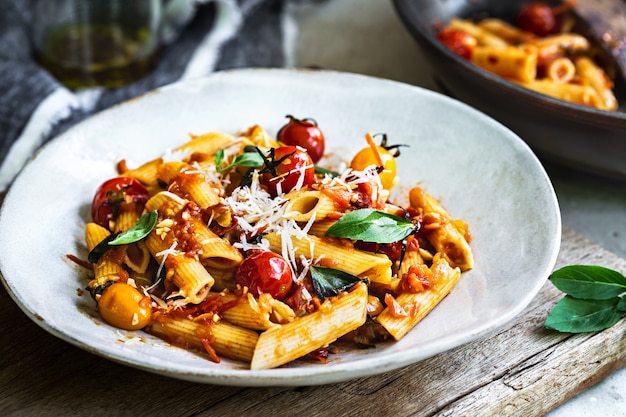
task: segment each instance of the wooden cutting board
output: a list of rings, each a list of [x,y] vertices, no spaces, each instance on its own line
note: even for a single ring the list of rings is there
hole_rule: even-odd
[[[234,415],[259,416],[375,416],[541,416],[626,364],[626,319],[604,332],[578,335],[559,334],[542,328],[546,315],[562,294],[547,282],[539,294],[522,314],[505,327],[479,340],[413,365],[380,375],[332,385],[294,388],[251,388],[205,385],[171,379],[123,366],[76,348],[48,334],[27,318],[13,302],[4,289],[0,289],[0,406],[0,415],[54,415],[73,416],[122,415],[143,416]],[[626,262],[565,228],[557,267],[575,263],[601,265],[626,273]]]

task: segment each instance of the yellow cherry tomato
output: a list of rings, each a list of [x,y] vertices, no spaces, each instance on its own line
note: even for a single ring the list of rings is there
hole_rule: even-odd
[[[362,171],[369,166],[374,165],[383,167],[383,171],[379,174],[382,185],[385,189],[390,190],[394,187],[397,181],[396,172],[396,164],[395,157],[386,149],[380,146],[376,146],[378,155],[376,155],[376,151],[371,146],[362,149],[354,156],[349,166],[354,170]]]
[[[142,328],[150,323],[152,312],[151,302],[150,298],[142,293],[134,287],[125,283],[114,283],[105,290],[98,301],[99,310],[102,317],[105,321],[115,327],[127,330],[137,330]]]

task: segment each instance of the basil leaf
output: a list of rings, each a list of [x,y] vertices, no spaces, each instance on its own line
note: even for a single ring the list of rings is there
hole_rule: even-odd
[[[110,249],[109,243],[115,239],[118,235],[111,234],[106,237],[98,244],[92,249],[88,255],[88,261],[93,264],[97,263],[100,259],[103,254]]]
[[[626,313],[626,298],[622,297],[621,297],[619,302],[616,307],[616,310],[623,313]]]
[[[576,298],[583,299],[603,300],[612,298],[618,296],[626,291],[626,277],[618,272],[605,267],[586,265],[571,265],[559,269],[553,272],[548,279],[561,291]]]
[[[326,236],[342,238],[347,238],[366,242],[385,243],[392,243],[403,239],[412,233],[415,227],[412,222],[382,211],[371,209],[360,209],[349,212],[343,216],[327,230]]]
[[[337,295],[341,292],[346,291],[359,282],[364,281],[358,277],[343,271],[336,269],[327,267],[310,265],[309,269],[311,273],[313,286],[315,291],[322,302],[328,297],[332,297]]]
[[[129,229],[128,230],[117,235],[115,239],[109,242],[109,245],[121,245],[133,243],[141,240],[147,236],[155,227],[158,219],[158,214],[156,210],[143,214],[134,226]]]
[[[599,331],[610,327],[617,323],[620,319],[622,315],[615,309],[620,301],[619,297],[603,300],[590,300],[578,299],[567,295],[555,305],[549,314],[544,324],[546,328],[568,333],[579,333]]]
[[[336,172],[326,168],[316,165],[314,165],[314,172],[317,174],[330,176],[332,178],[338,177],[340,174]]]
[[[220,173],[228,170],[234,167],[240,166],[247,167],[251,167],[255,168],[263,166],[264,162],[265,162],[263,156],[256,151],[247,151],[243,153],[236,156],[231,163],[225,167],[221,167],[224,159],[224,150],[222,149],[217,152],[215,159],[216,170]]]
[[[220,168],[223,163],[224,159],[225,153],[224,149],[219,149],[216,154],[214,160],[215,166],[219,173],[220,172]]]

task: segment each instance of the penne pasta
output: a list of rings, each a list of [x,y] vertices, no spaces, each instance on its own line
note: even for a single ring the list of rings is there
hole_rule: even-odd
[[[455,18],[442,28],[439,38],[445,45],[465,59],[490,72],[528,89],[565,101],[609,111],[615,111],[619,106],[614,93],[614,84],[603,67],[594,61],[593,48],[589,39],[584,34],[572,32],[577,28],[571,15],[565,15],[559,22],[559,29],[548,35],[539,35],[519,28],[499,18],[485,18],[476,22]],[[455,36],[443,36],[450,31],[461,31]]]
[[[613,83],[602,69],[590,59],[586,57],[578,57],[575,62],[575,67],[577,72],[583,80],[586,82],[595,90],[599,97],[598,107],[605,110],[616,110],[618,106],[616,98],[612,90],[613,88]]]
[[[307,222],[313,218],[316,222],[325,219],[328,215],[337,211],[335,203],[329,196],[317,190],[307,190],[303,191],[297,191],[288,193],[285,197],[288,200],[285,206],[285,218],[294,220],[298,222]]]
[[[423,210],[425,218],[427,215],[431,222],[425,226],[425,234],[427,238],[439,253],[454,267],[458,267],[463,271],[470,270],[473,266],[473,255],[469,245],[467,234],[465,229],[461,229],[453,220],[440,203],[432,196],[419,187],[416,186],[410,190],[409,195],[410,203],[412,207]]]
[[[603,104],[601,99],[597,92],[590,85],[584,84],[557,83],[546,80],[536,80],[526,83],[519,83],[524,87],[537,92],[570,102],[587,106],[602,108]]]
[[[537,50],[530,46],[507,46],[503,47],[499,46],[477,46],[472,54],[471,61],[475,64],[489,71],[502,77],[514,79],[525,82],[528,82],[536,78],[537,70]]]
[[[166,277],[166,283],[172,283],[178,290],[175,295],[183,297],[186,303],[190,303],[197,304],[203,301],[208,294],[215,281],[214,279],[197,258],[187,256],[185,253],[179,252],[167,245],[157,234],[153,232],[147,238],[145,242],[152,255],[159,264],[164,264],[167,270]]]
[[[472,256],[468,243],[469,233],[464,222],[451,219],[443,207],[429,195],[411,189],[412,209],[393,204],[379,176],[384,173],[391,184],[398,182],[394,172],[372,165],[361,171],[353,167],[337,177],[317,175],[304,148],[283,148],[258,124],[235,136],[218,132],[201,135],[158,158],[125,172],[124,183],[133,182],[133,195],[126,194],[129,189],[119,185],[114,199],[106,200],[106,209],[115,214],[85,226],[85,241],[90,252],[95,252],[92,277],[87,288],[96,301],[106,299],[98,308],[107,323],[128,330],[138,328],[183,348],[206,352],[211,360],[219,363],[222,357],[242,362],[250,369],[259,370],[278,367],[314,352],[328,351],[331,343],[364,327],[367,317],[385,319],[390,333],[398,338],[433,308],[452,289],[454,280],[443,275],[461,269],[444,268],[447,259],[464,269],[470,269]],[[357,223],[368,223],[372,236],[349,233],[340,237],[325,236],[329,228],[362,208],[366,210],[356,214]],[[400,306],[422,299],[425,307],[409,321],[385,318],[394,293]],[[438,279],[432,288],[415,277],[426,272]],[[368,153],[378,149],[371,134],[366,135]],[[432,248],[420,248],[426,236],[432,240]],[[379,294],[386,293],[389,304],[385,310]],[[117,280],[125,284],[109,292]],[[139,186],[128,178],[138,179],[147,187]],[[294,161],[303,161],[303,166],[294,166]],[[384,163],[379,153],[375,161]]]
[[[184,198],[193,201],[204,210],[220,203],[220,197],[213,186],[209,182],[204,173],[200,168],[181,162],[168,162],[160,165],[158,169],[158,179],[167,185],[167,190]]]
[[[450,267],[446,260],[440,256],[436,256],[431,267],[433,286],[423,291],[415,293],[404,292],[397,296],[394,301],[400,309],[395,311],[392,307],[387,307],[377,318],[378,322],[398,341],[430,312],[430,311],[446,297],[459,280],[461,273],[460,269]]]
[[[102,257],[93,265],[94,277],[89,284],[89,288],[93,289],[110,281],[118,281],[120,273],[123,269],[119,261],[120,257],[121,248],[117,248],[114,253],[109,253]],[[101,242],[110,235],[109,231],[103,227],[94,223],[87,223],[85,230],[85,238],[88,250],[91,251]]]
[[[490,18],[486,18],[477,23],[479,27],[495,35],[500,38],[505,40],[508,45],[516,45],[534,40],[537,37],[533,34],[520,29],[500,19]]]
[[[448,27],[461,30],[470,34],[477,40],[479,46],[483,46],[499,48],[504,48],[508,46],[507,42],[501,37],[467,20],[453,18],[449,23]]]
[[[191,135],[191,140],[174,149],[171,154],[181,155],[183,160],[194,154],[203,154],[207,156],[213,156],[221,149],[232,143],[235,139],[232,135],[220,132],[212,132],[202,135]],[[164,161],[163,157],[159,157],[144,164],[136,168],[120,173],[124,176],[136,179],[149,187],[158,189],[158,169]]]
[[[192,348],[203,351],[209,349],[214,351],[214,353],[225,357],[246,362],[251,362],[259,335],[254,331],[241,328],[220,320],[216,322],[209,320],[196,321],[183,318],[177,318],[165,315],[157,315],[153,322],[146,330],[147,332],[163,338],[173,344],[187,348]]]
[[[384,255],[367,252],[355,249],[350,245],[345,246],[339,245],[333,240],[328,238],[321,238],[309,235],[301,238],[293,236],[284,238],[289,239],[289,243],[283,243],[283,237],[274,232],[266,236],[272,251],[282,251],[283,244],[293,245],[294,257],[303,256],[318,260],[320,265],[331,267],[340,267],[343,271],[379,284],[390,284],[392,277],[391,268],[392,262]]]
[[[570,58],[564,57],[559,57],[548,63],[546,67],[547,78],[552,81],[559,83],[567,83],[573,80],[576,75],[576,67]]]
[[[364,324],[367,316],[367,286],[359,282],[351,292],[327,301],[315,312],[299,318],[287,324],[269,329],[260,335],[250,366],[251,370],[258,370],[278,367],[325,346],[344,335]]]

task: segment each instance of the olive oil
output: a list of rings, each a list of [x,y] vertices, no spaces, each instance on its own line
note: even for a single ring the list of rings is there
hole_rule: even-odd
[[[48,33],[41,48],[35,50],[35,59],[62,83],[73,89],[96,86],[111,88],[119,87],[142,77],[152,70],[158,61],[158,43],[157,34],[147,26],[124,24],[124,22],[86,22],[66,24],[55,28]]]

